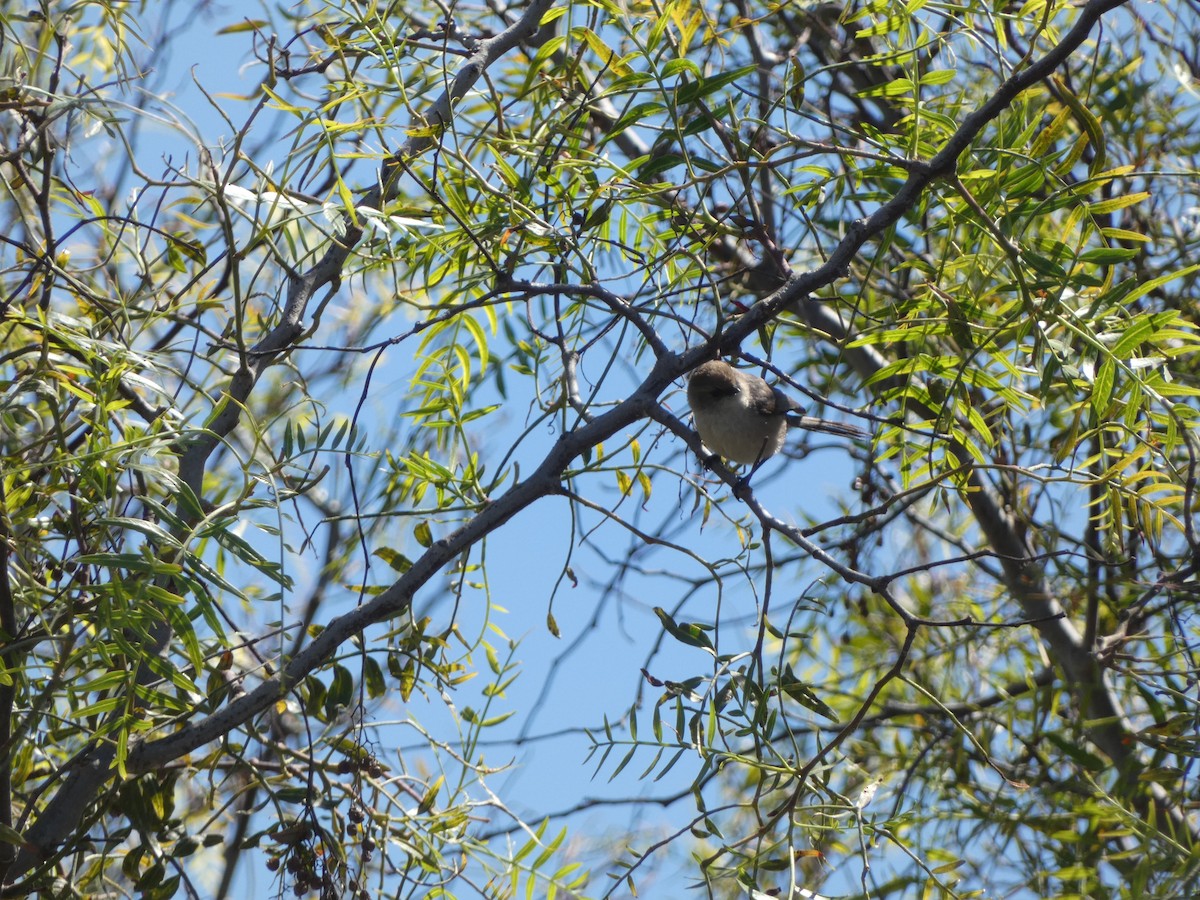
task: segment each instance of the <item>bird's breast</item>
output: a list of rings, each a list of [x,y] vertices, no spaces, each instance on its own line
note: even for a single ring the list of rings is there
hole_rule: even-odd
[[[709,450],[732,462],[747,464],[755,464],[775,454],[782,447],[786,432],[786,422],[784,416],[766,416],[740,402],[740,394],[709,403],[700,409],[693,409],[693,417],[702,441]]]

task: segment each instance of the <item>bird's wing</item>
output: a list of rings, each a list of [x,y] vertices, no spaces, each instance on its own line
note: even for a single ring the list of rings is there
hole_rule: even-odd
[[[777,387],[771,387],[770,409],[766,410],[767,414],[773,414],[802,415],[806,409],[793,398]]]

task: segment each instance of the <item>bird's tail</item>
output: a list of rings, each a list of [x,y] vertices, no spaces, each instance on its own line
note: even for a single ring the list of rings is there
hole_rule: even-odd
[[[869,433],[864,430],[852,425],[826,420],[811,416],[789,415],[787,421],[790,426],[812,431],[854,438],[864,438],[869,437]]]

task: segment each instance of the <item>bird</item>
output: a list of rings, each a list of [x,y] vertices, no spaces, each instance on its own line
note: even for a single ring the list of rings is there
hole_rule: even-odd
[[[731,462],[750,465],[753,471],[782,448],[789,426],[855,438],[866,437],[866,432],[853,426],[803,415],[803,407],[777,387],[771,386],[761,378],[735,368],[727,362],[716,360],[703,363],[691,372],[688,381],[687,394],[695,425],[705,448]]]

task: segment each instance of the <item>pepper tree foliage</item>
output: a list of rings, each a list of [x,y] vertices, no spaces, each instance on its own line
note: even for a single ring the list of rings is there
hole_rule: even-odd
[[[0,482],[0,854],[8,893],[231,896],[237,870],[276,891],[341,896],[674,896],[689,885],[709,896],[1189,896],[1197,887],[1196,435],[1200,9],[1198,2],[852,3],[656,0],[265,3],[245,20],[202,4],[45,1],[0,12],[3,179]],[[870,433],[860,441],[798,438],[747,485],[717,459],[700,464],[680,388],[691,367],[721,354]],[[553,710],[515,701],[523,667],[558,654],[548,689],[588,641],[604,641],[607,658]],[[540,810],[507,802],[504,781],[535,741],[568,733]],[[588,840],[587,776],[620,786],[631,825]],[[237,93],[198,82],[177,104],[172,91],[213,46],[244,64]],[[504,561],[538,589],[498,591]],[[602,681],[626,691],[616,706],[589,688]],[[519,643],[505,632],[530,618],[543,623]]]

